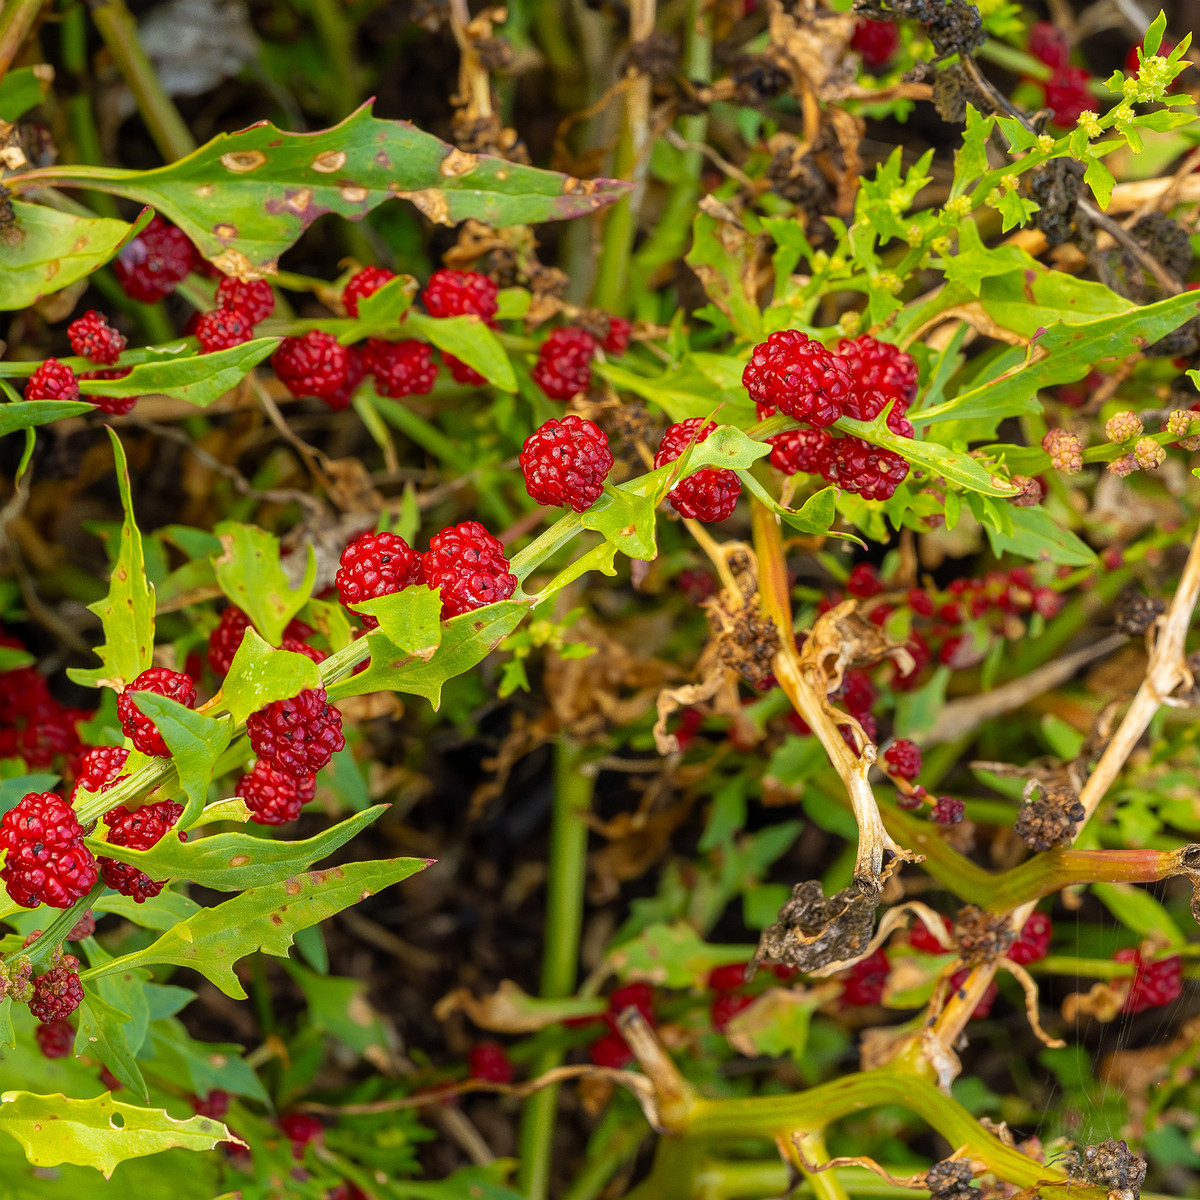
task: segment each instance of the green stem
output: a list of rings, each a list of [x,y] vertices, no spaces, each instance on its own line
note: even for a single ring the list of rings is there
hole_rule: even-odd
[[[22,45],[26,40],[47,0],[9,0],[0,9],[0,80],[4,77]]]
[[[123,0],[88,0],[95,24],[133,94],[151,136],[164,159],[171,161],[185,157],[196,149],[196,143],[174,103],[164,89],[137,36],[136,24]]]
[[[785,1164],[779,1161],[744,1162],[740,1161],[705,1161],[695,1175],[693,1195],[697,1200],[765,1200],[782,1195],[807,1196],[816,1194],[810,1177],[793,1186],[794,1177]],[[892,1183],[863,1168],[846,1167],[833,1169],[823,1174],[832,1176],[856,1198],[876,1200],[912,1200],[914,1193],[911,1189]],[[894,1175],[903,1175],[913,1170],[909,1167],[884,1168]]]
[[[556,746],[554,808],[551,828],[545,940],[541,984],[541,997],[550,999],[568,997],[575,991],[584,902],[588,826],[584,818],[591,806],[595,777],[582,771],[583,751],[577,743],[565,739]],[[520,1163],[517,1187],[530,1200],[547,1200],[557,1108],[557,1087],[547,1087],[528,1098],[522,1113],[520,1132]],[[546,1050],[533,1064],[532,1073],[538,1076],[562,1064],[563,1050],[558,1047]]]
[[[333,0],[309,0],[309,11],[331,68],[331,77],[326,81],[335,110],[333,116],[339,120],[357,106],[357,82],[358,71],[353,52],[353,34],[341,5]]]
[[[57,915],[48,927],[23,951],[19,951],[17,956],[24,955],[31,960],[35,974],[49,966],[53,951],[62,945],[67,935],[107,887],[102,881],[94,885],[88,894],[75,902],[71,907]]]

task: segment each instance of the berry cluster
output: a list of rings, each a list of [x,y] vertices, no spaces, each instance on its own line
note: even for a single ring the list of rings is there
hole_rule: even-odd
[[[881,1003],[890,971],[889,959],[881,947],[857,963],[842,975],[843,983],[842,1003],[856,1007],[874,1006]]]
[[[131,299],[150,304],[155,303],[173,292],[178,284],[192,271],[198,260],[194,246],[182,230],[155,215],[140,234],[125,245],[112,265],[118,281]]]
[[[0,820],[0,848],[8,852],[0,876],[11,899],[23,907],[31,908],[43,903],[63,910],[88,893],[97,881],[97,864],[83,841],[84,831],[67,801],[53,793],[29,793]]]
[[[778,412],[805,423],[809,427],[772,436],[772,464],[789,475],[805,470],[871,500],[889,499],[908,474],[908,464],[901,456],[853,436],[835,436],[826,428],[843,416],[871,422],[886,411],[888,428],[900,437],[911,438],[914,430],[904,415],[917,390],[918,374],[911,356],[867,335],[841,341],[835,353],[798,330],[785,330],[774,333],[755,349],[743,373],[743,382],[762,420]]]
[[[178,820],[183,811],[183,805],[168,801],[159,801],[132,811],[124,806],[117,806],[102,818],[108,829],[107,841],[113,845],[146,851],[157,844]],[[153,881],[137,867],[103,855],[98,861],[104,882],[116,891],[140,903],[159,894],[167,881]],[[178,835],[180,841],[186,841],[186,834],[181,831]]]
[[[463,315],[477,315],[488,327],[495,327],[498,308],[498,286],[482,273],[440,269],[431,276],[421,296],[426,309],[431,316],[439,318]],[[444,353],[443,358],[456,382],[472,386],[480,386],[485,382],[484,377],[454,356]]]
[[[567,505],[578,513],[590,508],[602,493],[605,480],[614,463],[607,437],[593,422],[575,415],[567,415],[562,420],[552,419],[546,422],[527,439],[522,448],[519,461],[528,494],[539,504],[551,506]]]
[[[1165,1006],[1178,999],[1182,991],[1181,959],[1179,954],[1156,960],[1144,957],[1140,948],[1127,948],[1116,951],[1113,961],[1133,964],[1134,972],[1129,991],[1121,1009],[1122,1013],[1134,1015],[1152,1008]]]
[[[608,1010],[602,1018],[608,1030],[593,1042],[589,1049],[589,1057],[594,1065],[618,1069],[628,1066],[633,1060],[633,1055],[619,1029],[618,1021],[621,1014],[628,1009],[636,1009],[652,1027],[656,1022],[654,989],[648,983],[636,982],[620,986],[611,993],[608,1003]]]
[[[1038,21],[1031,26],[1027,46],[1030,54],[1051,69],[1052,75],[1042,83],[1045,107],[1050,108],[1055,123],[1064,128],[1074,126],[1083,112],[1094,109],[1095,103],[1088,89],[1090,77],[1086,69],[1070,64],[1070,48],[1063,32],[1050,22]]]
[[[493,1041],[483,1041],[472,1046],[467,1055],[468,1070],[470,1078],[499,1084],[509,1084],[514,1077],[514,1068],[505,1048],[501,1043]]]
[[[733,470],[722,468],[704,468],[693,472],[676,484],[667,496],[671,504],[683,517],[708,522],[722,521],[732,515],[741,491],[741,481]],[[704,423],[703,418],[693,418],[671,425],[664,434],[654,458],[654,468],[659,468],[678,459],[690,446],[705,441],[717,427],[713,422]]]
[[[741,991],[747,984],[746,965],[739,963],[715,968],[709,972],[705,985],[715,993],[709,1009],[710,1022],[714,1032],[724,1034],[731,1020],[754,1002],[754,997]]]
[[[586,330],[575,326],[553,330],[540,347],[537,361],[531,371],[531,378],[549,399],[566,402],[587,389],[591,381],[590,363],[596,348],[596,339]]]
[[[241,609],[231,605],[223,610],[217,626],[210,635],[207,648],[207,661],[214,674],[220,677],[227,674],[250,624],[250,619]],[[282,648],[307,654],[319,662],[325,656],[306,642],[315,633],[311,627],[294,618],[283,630]]]
[[[895,54],[899,46],[899,34],[896,24],[892,22],[867,19],[861,19],[856,22],[850,44],[851,48],[859,54],[865,66],[874,71],[885,69]]]
[[[138,709],[132,696],[138,692],[149,692],[172,699],[188,708],[194,707],[197,696],[195,683],[188,675],[165,668],[149,668],[141,673],[122,690],[117,699],[117,710],[124,734],[132,741],[135,748],[145,754],[156,757],[170,757],[170,752],[156,725]]]
[[[30,771],[45,770],[60,763],[68,766],[83,748],[77,730],[79,723],[90,716],[88,712],[63,705],[51,695],[46,679],[31,665],[0,673],[0,759],[21,759]],[[20,649],[20,641],[0,633],[0,643]]]

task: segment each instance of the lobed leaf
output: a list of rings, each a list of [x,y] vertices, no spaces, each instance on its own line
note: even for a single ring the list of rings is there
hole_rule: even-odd
[[[298,589],[293,589],[288,575],[282,567],[278,539],[256,526],[225,520],[213,528],[224,549],[213,561],[217,582],[226,596],[246,613],[267,642],[276,646],[282,641],[284,628],[308,601],[316,575],[316,557],[310,544],[304,578]]]
[[[233,659],[220,693],[220,701],[235,723],[240,724],[252,713],[272,702],[296,696],[304,689],[321,687],[318,665],[304,654],[271,647],[252,627],[247,629]]]
[[[441,593],[424,585],[418,584],[388,595],[368,600],[352,606],[355,612],[365,613],[376,618],[383,635],[393,644],[405,652],[427,660],[432,656],[442,642]]]
[[[258,338],[249,342],[212,353],[145,362],[134,366],[130,374],[119,379],[87,381],[86,388],[89,395],[116,397],[138,396],[150,393],[181,399],[198,407],[205,407],[238,385],[248,372],[272,353],[279,344],[279,338]]]
[[[84,972],[82,978],[90,979],[137,967],[168,963],[196,970],[233,999],[246,999],[246,993],[232,968],[239,960],[260,950],[278,957],[286,956],[295,932],[311,927],[388,886],[401,881],[430,864],[426,859],[392,859],[356,863],[290,877],[283,881],[246,890],[231,900],[202,911],[173,927],[151,945]]]
[[[111,1092],[85,1101],[60,1095],[38,1095],[24,1091],[7,1091],[0,1095],[0,1128],[21,1143],[30,1164],[47,1169],[64,1163],[92,1167],[108,1178],[121,1162],[177,1147],[203,1152],[235,1137],[222,1123],[199,1115],[180,1121],[161,1110],[135,1106],[113,1099]]]

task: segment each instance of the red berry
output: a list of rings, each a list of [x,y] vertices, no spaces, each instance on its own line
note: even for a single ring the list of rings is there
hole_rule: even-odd
[[[107,839],[111,844],[144,851],[158,843],[178,820],[183,811],[183,805],[168,801],[160,801],[132,811],[124,806],[118,806],[104,816],[103,820],[109,831]],[[167,881],[153,881],[143,872],[134,866],[103,855],[98,860],[104,882],[116,891],[140,903],[159,894]],[[179,838],[186,841],[186,835],[181,833]]]
[[[250,619],[240,608],[231,605],[225,608],[222,612],[217,626],[209,636],[207,655],[208,663],[215,674],[222,676],[226,674],[250,624]]]
[[[303,640],[285,635],[281,643],[281,649],[291,652],[303,654],[315,663],[319,664],[325,660],[327,656],[325,652],[311,645]]]
[[[998,994],[998,987],[994,981],[988,985],[971,1015],[971,1019],[985,1019],[990,1013]],[[955,973],[950,980],[950,994],[957,992],[965,982],[969,974],[969,968],[963,968]]]
[[[1038,21],[1032,25],[1029,32],[1027,48],[1031,55],[1046,65],[1056,70],[1066,67],[1069,61],[1069,49],[1065,35],[1052,23],[1047,21]]]
[[[170,752],[154,723],[137,708],[132,698],[134,692],[147,691],[175,700],[188,708],[193,708],[197,697],[195,684],[188,675],[165,668],[149,668],[134,679],[118,696],[117,709],[123,731],[133,742],[135,748],[145,754],[158,757],[170,757]]]
[[[854,383],[849,364],[798,330],[784,330],[771,334],[765,342],[756,346],[743,374],[743,384],[758,406],[760,420],[777,409],[787,415],[819,427],[828,426],[841,417]]]
[[[77,970],[80,961],[73,955],[64,955],[58,964],[33,980],[33,995],[29,1003],[30,1012],[41,1022],[48,1023],[63,1020],[76,1010],[83,1001],[84,994]]]
[[[79,399],[80,395],[79,383],[71,370],[56,359],[50,357],[36,369],[29,378],[25,386],[24,397],[26,401],[46,399],[74,401]]]
[[[636,1009],[651,1026],[655,1023],[654,1002],[654,990],[650,984],[643,982],[635,982],[616,988],[609,997],[609,1009],[604,1019],[612,1031],[617,1033],[617,1020],[621,1013],[630,1008]]]
[[[67,326],[67,335],[74,352],[96,364],[111,365],[117,362],[127,343],[123,335],[109,324],[105,315],[95,310],[90,310]]]
[[[514,1073],[514,1068],[505,1048],[502,1044],[492,1041],[484,1041],[473,1046],[468,1053],[468,1065],[470,1078],[501,1084],[511,1083]]]
[[[591,421],[575,415],[568,415],[561,420],[551,419],[527,438],[521,451],[519,461],[528,494],[539,504],[554,506],[568,505],[577,513],[591,507],[602,493],[605,479],[614,464],[606,434]]]
[[[869,500],[887,500],[893,495],[897,486],[907,477],[909,468],[907,461],[900,456],[856,437],[838,437],[832,439],[821,457],[820,470],[825,479]]]
[[[282,825],[298,818],[304,804],[312,800],[315,793],[315,774],[309,771],[297,776],[277,769],[268,761],[259,760],[248,774],[242,776],[237,786],[237,795],[241,796],[250,810],[254,821],[266,825]]]
[[[594,354],[596,345],[594,337],[584,329],[574,327],[553,330],[541,345],[536,363],[531,370],[531,377],[547,397],[553,400],[566,401],[588,388],[591,380],[590,362]]]
[[[83,830],[68,803],[54,793],[30,793],[0,820],[0,849],[7,850],[7,858],[0,874],[10,897],[27,909],[44,902],[55,908],[68,908],[91,889],[97,878],[96,863],[83,842]]]
[[[443,620],[509,598],[515,590],[518,581],[511,571],[501,543],[478,522],[468,521],[442,530],[431,539],[429,549],[423,557],[424,579],[429,587],[441,590]]]
[[[725,992],[715,997],[710,1006],[710,1020],[713,1030],[718,1033],[724,1033],[730,1021],[740,1013],[754,1003],[754,997],[735,993]]]
[[[368,266],[355,274],[346,284],[342,296],[342,301],[349,314],[356,318],[359,314],[359,304],[361,300],[371,295],[396,277],[395,273],[385,268],[374,266]]]
[[[878,695],[868,676],[860,669],[852,669],[845,672],[841,686],[834,692],[834,697],[840,699],[847,712],[861,722],[863,718],[869,715]]]
[[[392,398],[428,394],[434,386],[438,373],[438,366],[433,357],[432,348],[426,343],[415,340],[392,342],[382,339],[372,338],[367,341],[363,359],[364,372],[374,376],[376,390],[380,395]]]
[[[683,517],[708,522],[723,521],[733,513],[741,488],[740,478],[731,470],[720,468],[703,468],[678,482],[667,496],[673,506]],[[663,436],[654,460],[656,469],[679,458],[691,444],[703,442],[717,426],[711,422],[705,424],[703,418],[692,418],[669,427]]]
[[[1064,602],[1062,595],[1050,587],[1041,587],[1034,589],[1032,595],[1033,608],[1044,618],[1048,620],[1056,616],[1063,606]]]
[[[862,58],[864,65],[874,70],[886,67],[899,46],[899,32],[893,23],[860,18],[856,23],[850,45]]]
[[[631,332],[631,322],[624,317],[612,316],[609,319],[609,329],[601,343],[604,350],[611,355],[619,356],[625,352],[629,345]]]
[[[1060,68],[1044,84],[1046,106],[1052,110],[1054,123],[1064,128],[1075,125],[1083,112],[1094,110],[1095,104],[1088,87],[1090,76],[1085,68],[1067,65]]]
[[[706,983],[707,988],[720,991],[735,990],[745,985],[746,981],[746,964],[741,963],[718,966],[712,969],[707,976]]]
[[[303,689],[296,697],[276,701],[249,716],[246,730],[255,754],[278,770],[300,777],[319,770],[345,745],[340,712],[327,702],[324,689]]]
[[[1121,949],[1114,956],[1114,960],[1120,962],[1130,962],[1134,964],[1134,974],[1132,984],[1121,1011],[1133,1015],[1152,1008],[1165,1006],[1178,999],[1182,991],[1181,957],[1176,955],[1159,960],[1145,960],[1138,949]]]
[[[960,823],[964,819],[965,809],[964,801],[948,796],[939,796],[932,808],[930,814],[930,819],[940,826],[947,827]]]
[[[897,739],[884,754],[889,773],[910,781],[915,780],[919,775],[922,765],[921,749],[909,739]]]
[[[850,968],[846,976],[842,996],[843,1003],[856,1007],[878,1005],[882,999],[890,968],[886,954],[882,949],[879,949]]]
[[[1045,958],[1049,950],[1052,937],[1052,924],[1050,918],[1044,913],[1035,911],[1025,923],[1017,938],[1005,954],[1010,960],[1020,965],[1025,965]]]
[[[155,216],[141,233],[124,247],[112,265],[116,277],[128,296],[143,303],[154,303],[172,292],[193,268],[196,258],[195,248],[182,230]]]
[[[881,593],[884,589],[876,567],[869,563],[858,563],[851,569],[846,582],[846,590],[852,596],[862,598],[868,598]]]
[[[854,380],[854,394],[846,407],[846,415],[862,420],[872,420],[883,408],[883,402],[873,411],[869,411],[867,397],[882,392],[886,401],[895,400],[901,414],[916,396],[919,379],[916,363],[910,355],[893,345],[864,334],[855,339],[841,339],[836,352],[848,365]]]
[[[933,935],[923,921],[914,920],[908,932],[908,940],[913,949],[930,954],[943,954],[948,952],[946,947]],[[943,916],[944,925],[948,933],[952,928],[952,922]]]
[[[485,377],[463,362],[449,353],[443,352],[442,356],[445,364],[450,371],[453,379],[460,384],[477,387],[481,386],[486,383]]]
[[[35,1040],[43,1056],[49,1059],[63,1058],[72,1055],[76,1033],[74,1028],[66,1019],[57,1019],[37,1025],[35,1031]]]
[[[920,589],[914,588],[907,593],[907,601],[914,614],[927,617],[932,616],[934,612],[933,602],[928,593]]]
[[[120,780],[126,777],[120,773],[130,752],[123,747],[111,746],[98,746],[90,749],[79,759],[75,767],[76,777],[71,796],[72,801],[81,788],[96,793],[109,790]]]
[[[201,353],[211,353],[244,344],[253,338],[253,326],[247,315],[239,310],[231,308],[218,308],[200,316],[195,327],[195,335],[200,344]]]
[[[401,537],[389,532],[368,532],[348,544],[342,552],[335,582],[341,602],[348,607],[366,600],[395,593],[422,582],[422,556]],[[375,629],[378,624],[377,618],[364,614],[361,618],[366,629]]]
[[[221,1089],[212,1089],[202,1098],[197,1096],[192,1098],[192,1107],[197,1114],[215,1120],[220,1120],[224,1118],[230,1108],[231,1098],[229,1093]]]
[[[468,314],[478,315],[490,325],[498,310],[498,286],[486,276],[476,272],[463,272],[440,268],[432,274],[422,294],[422,301],[430,315],[438,318]]]
[[[303,1157],[305,1147],[310,1143],[323,1141],[325,1129],[324,1124],[316,1116],[299,1113],[283,1115],[279,1120],[279,1127],[291,1142],[293,1155],[297,1158]]]
[[[114,415],[124,415],[133,409],[137,402],[139,396],[102,396],[94,394],[84,393],[80,398],[93,404],[97,410]],[[80,382],[95,379],[105,380],[123,378],[131,372],[132,367],[84,372],[79,375]]]
[[[336,410],[347,406],[362,374],[362,360],[347,347],[339,345],[334,335],[316,330],[311,330],[301,337],[285,337],[271,359],[272,366],[281,382],[295,397],[314,396]]]
[[[633,1055],[623,1038],[617,1034],[610,1032],[600,1036],[589,1048],[589,1058],[595,1066],[613,1069],[623,1069],[633,1062]]]
[[[805,428],[772,436],[769,440],[772,445],[770,460],[772,465],[785,474],[791,475],[800,472],[812,474],[820,472],[821,456],[831,441],[831,435],[824,430]]]
[[[102,1085],[111,1092],[122,1090],[124,1086],[113,1074],[106,1065],[102,1064],[98,1073],[98,1077]]]
[[[270,284],[264,280],[243,281],[232,276],[224,276],[219,283],[216,292],[217,303],[221,307],[240,311],[253,326],[270,317],[275,307],[275,297]]]

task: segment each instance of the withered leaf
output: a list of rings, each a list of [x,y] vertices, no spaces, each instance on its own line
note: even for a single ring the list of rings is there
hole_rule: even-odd
[[[832,962],[851,959],[859,955],[871,939],[876,901],[862,894],[858,888],[846,888],[826,898],[818,881],[808,880],[795,885],[792,896],[779,911],[778,921],[762,932],[754,962],[773,960],[794,966],[803,971],[813,971]]]

